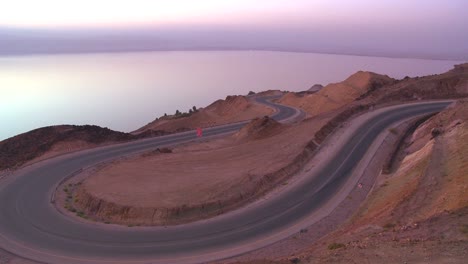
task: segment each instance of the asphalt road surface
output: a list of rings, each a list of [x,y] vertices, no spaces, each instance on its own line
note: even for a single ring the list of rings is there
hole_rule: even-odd
[[[189,224],[166,227],[127,227],[99,224],[86,224],[60,214],[51,203],[51,196],[58,182],[68,175],[81,168],[124,155],[171,144],[177,144],[196,139],[195,131],[138,141],[90,150],[60,157],[22,170],[2,182],[0,188],[0,247],[20,256],[48,263],[197,263],[229,257],[247,252],[275,242],[288,236],[284,231],[302,219],[316,211],[327,201],[334,196],[350,175],[351,170],[363,156],[375,138],[392,124],[397,121],[423,114],[441,111],[448,103],[437,102],[417,105],[407,105],[379,114],[358,128],[330,163],[325,165],[320,173],[309,178],[304,183],[290,191],[280,193],[267,201],[218,217]],[[262,101],[277,108],[274,119],[283,120],[297,114],[297,109]],[[207,136],[236,131],[245,123],[239,123],[205,130],[203,134]]]

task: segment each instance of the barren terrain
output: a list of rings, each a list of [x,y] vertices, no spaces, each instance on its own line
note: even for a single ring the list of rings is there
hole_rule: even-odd
[[[194,129],[200,127],[204,128],[209,127],[242,121],[250,120],[254,118],[272,114],[274,110],[262,104],[255,103],[251,98],[243,96],[229,96],[224,100],[218,100],[205,108],[199,109],[192,113],[170,116],[163,116],[135,131],[134,134],[138,134],[150,130],[162,130],[171,132],[190,129]],[[274,94],[273,90],[267,94]]]
[[[310,115],[313,116],[333,110],[343,106],[353,101],[369,91],[385,85],[392,84],[395,80],[386,76],[368,72],[364,72],[360,71],[352,75],[343,82],[330,84],[324,87],[317,92],[312,94],[307,94],[304,96],[300,96],[295,93],[286,93],[278,102],[283,104],[301,108]]]
[[[108,166],[86,180],[77,191],[78,208],[105,221],[128,224],[173,224],[207,217],[231,210],[239,206],[270,189],[276,184],[290,176],[285,171],[306,148],[314,133],[326,122],[327,118],[315,118],[296,126],[282,125],[269,118],[261,118],[253,121],[237,133],[229,137],[200,143],[193,143],[177,147],[170,153],[149,153]],[[128,207],[126,215],[118,213]]]
[[[236,134],[228,137],[182,145],[168,150],[156,150],[108,164],[84,180],[74,191],[74,206],[96,220],[122,224],[161,225],[182,223],[220,214],[243,205],[274,189],[278,185],[285,184],[310,158],[319,143],[321,152],[327,149],[327,137],[341,128],[352,117],[386,104],[429,99],[460,98],[468,96],[468,64],[463,64],[444,74],[398,80],[394,80],[386,76],[365,72],[356,73],[342,83],[328,85],[316,93],[301,95],[287,93],[279,102],[302,108],[312,117],[296,125],[281,125],[268,118],[260,118],[253,121]],[[366,186],[371,193],[358,198],[364,201],[348,221],[340,227],[324,222],[319,230],[306,230],[280,244],[252,253],[248,257],[225,261],[248,263],[374,263],[378,262],[401,263],[462,263],[468,255],[468,178],[466,172],[468,168],[468,101],[461,100],[451,107],[427,120],[405,139],[397,154],[401,159],[390,171],[376,175],[377,181]],[[244,97],[228,97],[186,117],[161,118],[138,130],[135,134],[161,130],[174,131],[238,121],[271,113],[271,109],[254,104]],[[18,157],[14,164],[20,164],[39,156],[49,157],[67,150],[85,148],[92,144],[85,140],[69,142],[65,140],[30,151],[41,154],[33,157]],[[300,244],[304,250],[288,252],[289,246]],[[17,146],[26,152],[23,144],[9,143],[9,151]],[[280,247],[282,256],[267,253]],[[4,156],[4,160],[15,160],[14,156]],[[403,131],[395,130],[395,137]]]
[[[41,128],[4,140],[0,142],[0,170],[13,169],[26,163],[45,159],[62,154],[70,152],[107,144],[122,142],[140,138],[130,134],[114,131],[107,128],[103,128],[96,126],[79,126],[64,125],[60,126],[54,126]]]
[[[375,263],[383,262],[390,263],[463,263],[468,255],[468,178],[466,172],[468,164],[468,147],[466,143],[468,139],[468,101],[463,100],[456,103],[448,109],[434,116],[419,126],[415,132],[407,138],[406,144],[399,150],[406,156],[395,170],[387,174],[381,173],[367,198],[349,220],[335,231],[317,240],[307,238],[310,232],[321,232],[317,230],[311,230],[307,233],[298,235],[285,244],[308,248],[289,256],[265,258],[266,249],[257,253],[252,253],[245,259],[252,259],[238,263]],[[324,223],[322,228],[326,228],[329,224]]]
[[[396,81],[385,76],[366,72],[358,72],[342,83],[328,85],[315,94],[300,97],[303,103],[316,95],[325,98],[334,98],[333,110],[320,109],[323,113],[300,124],[291,126],[281,125],[267,118],[259,119],[252,122],[234,136],[217,140],[177,147],[170,153],[155,152],[118,162],[99,170],[97,174],[90,177],[76,190],[77,200],[75,207],[97,219],[123,224],[140,224],[147,225],[174,224],[208,217],[231,210],[264,193],[280,182],[276,180],[271,184],[271,174],[283,180],[291,176],[286,174],[285,168],[297,163],[298,157],[309,146],[324,142],[325,138],[353,116],[375,108],[383,93],[387,95],[388,89],[409,90],[417,92],[421,89],[427,89],[424,94],[429,98],[436,94],[431,91],[440,89],[439,84],[446,82],[453,85],[445,97],[462,96],[465,92],[466,66],[458,66],[453,70],[439,76],[416,78],[425,87],[420,87],[415,81],[409,88],[404,84],[412,80]],[[228,116],[232,116],[237,106],[250,107],[245,97],[228,97],[226,101],[218,101],[202,111],[188,117],[167,121],[172,124],[193,119],[195,115],[213,109]],[[436,86],[428,86],[433,82],[439,82]],[[407,100],[404,92],[400,100]],[[385,85],[390,88],[380,88]]]
[[[397,170],[387,175],[383,174],[379,176],[378,181],[372,192],[360,209],[346,225],[336,232],[330,235],[312,247],[311,251],[304,254],[304,263],[326,262],[331,263],[370,263],[384,261],[394,263],[410,262],[423,263],[462,263],[468,255],[468,178],[466,173],[468,164],[468,101],[463,101],[428,120],[417,129],[404,151],[408,154]],[[333,244],[336,249],[326,249]]]
[[[210,127],[216,125],[253,119],[273,113],[273,109],[254,102],[246,97],[240,96],[229,96],[224,100],[218,100],[205,109],[200,109],[190,115],[172,116],[163,117],[143,127],[132,134],[115,131],[105,128],[88,125],[84,126],[64,125],[39,128],[2,141],[0,141],[0,176],[15,168],[64,154],[105,145],[150,137],[159,136],[201,127]],[[281,95],[281,91],[267,91],[259,94],[263,96]]]

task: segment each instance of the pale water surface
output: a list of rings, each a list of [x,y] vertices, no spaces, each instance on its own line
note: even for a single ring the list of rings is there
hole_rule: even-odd
[[[269,89],[277,89],[295,91],[305,90],[317,83],[325,85],[332,82],[339,82],[358,70],[366,70],[389,75],[394,78],[412,77],[445,72],[461,62],[413,59],[402,59],[304,53],[248,51],[208,51],[204,52],[163,52],[30,56],[0,58],[0,140],[43,126],[62,124],[94,124],[126,132],[135,130],[165,113],[172,114],[177,110],[186,111],[192,106],[203,107],[216,100],[234,94],[246,94],[250,91],[261,91]]]

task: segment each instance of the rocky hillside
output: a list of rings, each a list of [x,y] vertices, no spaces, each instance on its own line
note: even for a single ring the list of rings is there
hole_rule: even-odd
[[[0,142],[0,171],[6,169],[20,166],[49,152],[53,151],[58,154],[105,144],[126,141],[159,134],[165,134],[161,131],[152,131],[140,136],[135,136],[127,133],[119,132],[97,126],[93,126],[87,125],[83,126],[64,125],[60,126],[53,126],[36,129],[26,133],[18,135]]]
[[[430,118],[418,127],[401,150],[406,155],[396,170],[389,174],[381,174],[368,197],[351,220],[339,229],[313,245],[311,250],[302,254],[299,263],[375,263],[384,261],[388,263],[462,263],[466,257],[468,244],[468,108],[468,100],[461,100],[442,112]]]
[[[382,185],[386,185],[379,191],[379,202],[372,202],[365,217],[370,219],[386,215],[390,218],[386,221],[398,222],[402,225],[412,225],[419,221],[423,221],[445,212],[456,211],[468,206],[468,197],[467,193],[468,179],[466,172],[468,168],[468,101],[464,100],[456,103],[446,110],[434,116],[422,124],[411,137],[410,141],[405,150],[406,156],[397,170],[386,177]]]
[[[241,121],[249,120],[257,117],[271,114],[273,110],[265,106],[253,102],[245,96],[228,96],[223,100],[218,100],[205,108],[200,109],[192,113],[161,117],[132,133],[138,134],[148,130],[161,130],[173,132],[183,130],[194,129],[198,127],[207,127]]]
[[[459,98],[468,96],[468,63],[455,65],[453,69],[443,74],[411,78],[407,77],[390,85],[379,87],[373,89],[362,95],[359,99],[365,99],[368,101],[375,103],[382,103],[427,99]]]
[[[362,198],[364,201],[348,221],[317,241],[307,242],[308,236],[299,234],[294,237],[292,244],[310,243],[307,249],[277,258],[272,258],[264,263],[456,263],[464,263],[468,253],[468,179],[467,175],[468,165],[468,114],[468,79],[468,64],[462,64],[443,74],[397,80],[385,85],[372,86],[351,101],[333,110],[325,110],[316,117],[330,117],[326,124],[315,133],[314,142],[323,143],[328,136],[350,118],[358,114],[386,104],[432,99],[460,99],[452,106],[422,122],[415,122],[416,130],[409,134],[395,129],[395,133],[404,133],[405,137],[396,156],[398,160],[389,171],[380,174],[374,186],[365,186],[360,188],[371,188],[370,193]],[[287,94],[297,102],[303,103],[297,94]],[[346,201],[360,198],[358,194],[348,196]],[[309,104],[321,104],[324,98],[319,98]],[[327,219],[325,226],[333,226],[331,219]],[[258,254],[263,258],[268,249]],[[258,263],[246,261],[240,263]]]

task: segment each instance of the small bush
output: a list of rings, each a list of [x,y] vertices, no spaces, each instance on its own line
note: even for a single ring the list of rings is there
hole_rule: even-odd
[[[172,150],[170,148],[164,147],[162,148],[160,148],[159,151],[161,153],[172,153]]]
[[[398,134],[398,130],[395,128],[391,128],[387,130],[389,131],[389,132],[395,135]]]
[[[335,242],[333,243],[328,245],[328,249],[331,250],[339,249],[340,248],[344,248],[345,246],[345,245],[341,243],[337,243]]]
[[[86,218],[85,214],[83,213],[85,212],[80,211],[75,214],[79,217]]]
[[[461,226],[460,229],[460,230],[463,234],[468,235],[468,224],[465,224]]]
[[[431,131],[432,137],[434,138],[438,136],[443,132],[441,128],[433,128]]]
[[[390,229],[395,227],[397,225],[393,223],[388,223],[384,225],[383,228],[386,229]]]
[[[296,257],[294,257],[290,259],[290,262],[294,264],[296,264],[300,263],[300,259]]]

